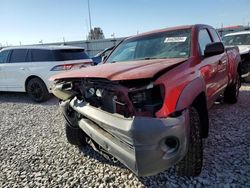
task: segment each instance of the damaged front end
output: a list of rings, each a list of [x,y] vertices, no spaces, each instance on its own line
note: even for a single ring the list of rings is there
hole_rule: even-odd
[[[81,79],[77,80],[72,80],[60,81],[56,83],[52,93],[58,98],[64,101],[71,99],[75,97],[79,100],[84,101],[92,106],[113,114],[120,114],[126,118],[136,116],[145,116],[154,117],[156,112],[162,107],[164,98],[164,89],[163,85],[155,85],[148,80],[124,81],[110,81],[102,79]]]
[[[115,81],[111,81],[104,79],[83,79],[70,79],[58,80],[53,91],[54,95],[61,99],[60,105],[64,110],[64,115],[67,120],[79,126],[94,143],[98,144],[101,153],[106,153],[114,157],[120,161],[130,169],[138,176],[146,176],[156,174],[170,167],[182,159],[186,154],[188,142],[188,133],[189,115],[187,110],[182,111],[177,117],[158,118],[155,114],[163,107],[164,101],[165,89],[163,85],[156,85],[150,79]],[[68,118],[67,110],[71,110],[76,114],[74,120]]]

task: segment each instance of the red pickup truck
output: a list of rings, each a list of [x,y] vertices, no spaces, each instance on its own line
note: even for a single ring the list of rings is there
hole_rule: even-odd
[[[53,94],[59,98],[66,122],[66,135],[70,143],[77,145],[90,144],[93,148],[111,159],[117,159],[139,176],[147,176],[159,173],[174,165],[175,165],[177,174],[185,176],[196,176],[200,174],[202,168],[203,154],[202,138],[207,138],[209,126],[208,110],[219,97],[223,97],[226,103],[235,103],[239,94],[240,82],[240,70],[239,66],[240,58],[237,48],[225,49],[218,34],[215,29],[207,25],[191,25],[164,29],[137,35],[126,39],[113,49],[110,55],[105,59],[103,64],[57,75],[51,78],[55,83]]]

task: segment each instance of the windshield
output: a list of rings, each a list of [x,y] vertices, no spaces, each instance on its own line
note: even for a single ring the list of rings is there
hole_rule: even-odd
[[[222,39],[225,46],[241,45],[250,45],[250,34],[241,34],[239,35],[226,36],[222,38],[224,39]]]
[[[109,63],[125,61],[144,60],[150,59],[173,58],[182,58],[189,57],[190,53],[191,29],[184,29],[180,30],[170,31],[160,33],[143,36],[130,39],[126,40],[119,45],[110,56],[106,62]]]

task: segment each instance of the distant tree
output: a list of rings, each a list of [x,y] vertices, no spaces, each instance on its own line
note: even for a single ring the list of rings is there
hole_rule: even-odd
[[[93,40],[104,39],[105,38],[102,30],[100,27],[95,27],[94,29],[90,29],[92,30],[90,31],[88,36],[88,40]]]

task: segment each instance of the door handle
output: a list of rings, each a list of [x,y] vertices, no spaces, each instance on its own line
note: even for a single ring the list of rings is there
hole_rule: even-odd
[[[20,70],[25,70],[25,68],[21,67],[20,66]]]

